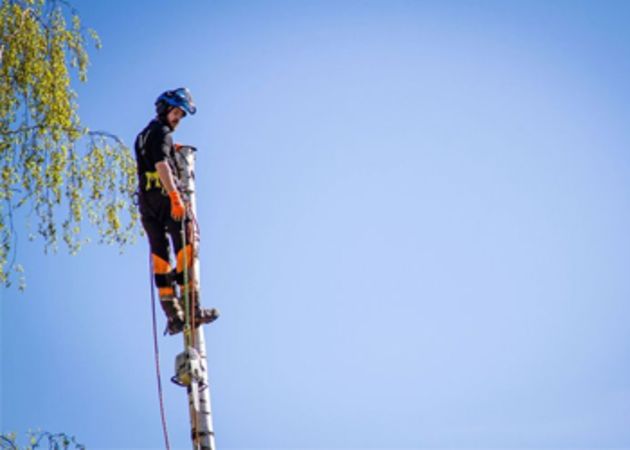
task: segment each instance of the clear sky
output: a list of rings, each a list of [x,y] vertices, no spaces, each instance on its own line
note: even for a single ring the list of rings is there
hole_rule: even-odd
[[[198,115],[184,119],[174,138],[198,146],[198,191],[203,302],[220,308],[224,316],[206,330],[218,448],[630,448],[630,153],[630,2],[624,1],[196,1],[73,1],[86,24],[98,30],[105,48],[93,54],[88,84],[79,87],[80,112],[87,126],[118,133],[128,144],[152,117],[154,99],[165,89],[188,86],[198,104]],[[69,432],[92,449],[163,448],[153,362],[147,245],[143,238],[121,256],[115,248],[91,245],[75,257],[43,254],[40,242],[28,243],[26,230],[21,233],[18,259],[27,267],[27,293],[2,289],[0,431],[25,431],[30,428]],[[160,338],[169,430],[174,448],[190,448],[185,390],[168,382],[182,338]]]

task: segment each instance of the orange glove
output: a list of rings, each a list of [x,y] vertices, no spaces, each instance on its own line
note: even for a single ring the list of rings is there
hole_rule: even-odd
[[[179,221],[183,219],[185,212],[185,208],[178,191],[174,190],[169,193],[169,195],[171,202],[171,215],[174,220]]]

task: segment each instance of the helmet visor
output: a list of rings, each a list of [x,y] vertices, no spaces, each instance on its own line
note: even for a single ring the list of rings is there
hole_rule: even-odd
[[[189,90],[186,88],[179,88],[175,90],[174,89],[173,93],[176,100],[175,105],[181,108],[186,112],[192,115],[195,115],[197,109],[195,105]]]

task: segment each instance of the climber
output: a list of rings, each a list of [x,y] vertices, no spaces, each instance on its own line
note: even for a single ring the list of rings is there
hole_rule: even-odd
[[[141,220],[148,237],[151,253],[155,284],[158,289],[160,303],[167,317],[167,332],[172,335],[182,331],[185,321],[182,307],[184,300],[184,261],[190,278],[188,288],[194,299],[194,320],[196,325],[210,323],[218,317],[217,309],[205,309],[200,307],[198,294],[194,288],[194,281],[190,277],[193,259],[191,211],[185,205],[185,195],[181,187],[174,155],[176,150],[171,134],[176,128],[183,117],[195,114],[196,109],[189,91],[185,87],[162,93],[155,102],[157,116],[138,135],[135,142],[135,151],[139,184],[138,195]],[[170,248],[172,242],[176,264],[175,270],[171,267]],[[186,232],[185,247],[182,231]]]

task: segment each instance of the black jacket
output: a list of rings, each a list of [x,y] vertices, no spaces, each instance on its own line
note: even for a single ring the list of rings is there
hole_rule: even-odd
[[[135,153],[137,164],[137,170],[140,193],[162,188],[159,178],[156,171],[155,165],[162,161],[167,161],[175,178],[177,175],[174,163],[174,146],[170,127],[157,119],[153,119],[138,135],[135,142]]]

